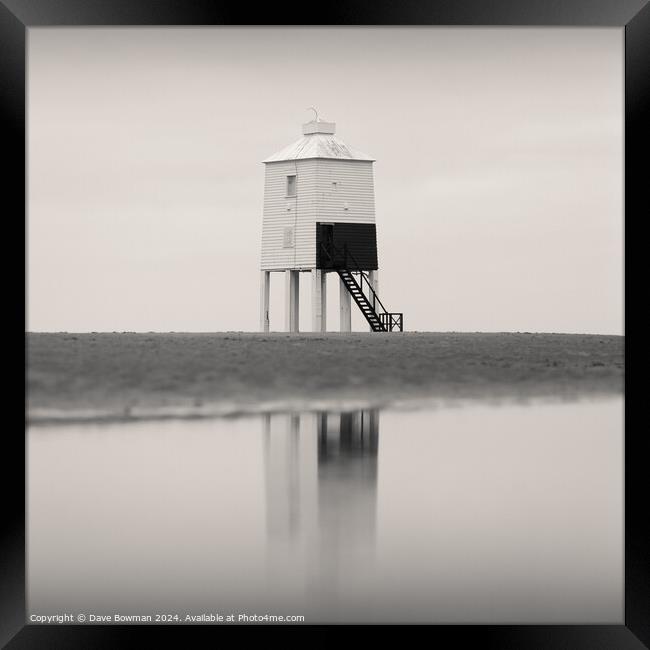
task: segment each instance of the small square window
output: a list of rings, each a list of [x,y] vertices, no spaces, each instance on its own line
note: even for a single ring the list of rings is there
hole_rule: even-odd
[[[296,175],[287,175],[287,196],[296,196]]]

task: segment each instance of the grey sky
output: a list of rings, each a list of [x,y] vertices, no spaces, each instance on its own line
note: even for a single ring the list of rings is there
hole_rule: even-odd
[[[261,160],[301,136],[301,124],[312,118],[308,106],[316,106],[323,118],[337,122],[337,134],[351,146],[374,156],[381,298],[391,310],[404,311],[407,330],[623,333],[623,33],[621,29],[423,28],[265,28],[138,29],[29,28],[28,328],[37,331],[172,331],[257,330],[258,321],[259,266],[264,169]],[[271,329],[282,329],[283,282],[272,273]],[[330,276],[328,326],[335,330],[338,301],[334,276]],[[309,283],[303,274],[301,327],[309,328]],[[355,329],[367,329],[356,314]]]

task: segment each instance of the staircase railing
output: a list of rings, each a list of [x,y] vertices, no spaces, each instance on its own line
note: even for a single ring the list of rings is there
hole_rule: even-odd
[[[332,250],[328,250],[328,246],[321,242],[321,248],[328,257],[331,263],[331,268],[338,270],[346,270],[359,275],[359,281],[354,280],[363,294],[364,292],[364,283],[368,290],[368,294],[364,295],[378,316],[385,331],[392,331],[396,330],[403,331],[403,313],[393,312],[389,312],[384,306],[371,283],[370,279],[361,267],[352,253],[348,249],[347,243],[344,243],[342,250],[332,242],[328,242]],[[337,252],[343,259],[342,265],[337,264],[336,257]],[[351,263],[354,268],[349,268]]]

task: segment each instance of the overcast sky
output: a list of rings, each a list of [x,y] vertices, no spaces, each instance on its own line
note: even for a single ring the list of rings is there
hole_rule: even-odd
[[[265,157],[299,138],[314,105],[324,119],[336,121],[338,137],[374,157],[381,299],[389,309],[404,312],[406,329],[424,331],[510,331],[623,333],[623,29],[423,28],[234,28],[148,29],[29,28],[28,109],[28,328],[33,331],[192,331],[257,330],[259,321],[259,266]],[[283,329],[283,283],[279,274],[272,274],[271,329]],[[328,328],[337,329],[338,296],[335,278],[330,274]],[[301,274],[301,327],[309,328],[309,276]],[[357,313],[354,329],[367,329]]]

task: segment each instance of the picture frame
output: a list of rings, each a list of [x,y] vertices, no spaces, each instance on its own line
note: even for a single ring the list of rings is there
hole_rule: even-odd
[[[650,144],[644,130],[650,110],[650,8],[648,0],[564,0],[561,4],[540,0],[464,0],[428,2],[421,0],[363,2],[356,0],[319,8],[310,16],[303,3],[264,4],[254,11],[255,25],[387,25],[601,27],[619,27],[624,30],[625,100],[625,224],[643,219],[641,196],[647,181],[644,166],[636,162],[647,156]],[[12,162],[5,173],[5,214],[12,227],[12,240],[28,254],[22,214],[27,219],[26,116],[27,30],[32,27],[95,26],[132,26],[247,25],[251,19],[251,9],[240,4],[192,0],[0,0],[0,81],[5,159]],[[425,626],[427,641],[506,649],[595,648],[635,649],[650,645],[650,540],[644,525],[648,515],[643,493],[647,487],[643,433],[638,425],[632,425],[630,350],[630,324],[626,317],[625,440],[625,621],[619,625],[521,625]],[[0,642],[9,648],[142,647],[153,635],[163,633],[167,642],[188,645],[188,636],[221,635],[226,626],[124,626],[34,625],[26,624],[25,587],[26,566],[25,543],[25,439],[19,437],[11,419],[5,437],[5,466],[17,469],[17,478],[4,471],[2,559],[2,584]],[[24,266],[15,265],[7,276],[15,288],[16,268],[23,269],[22,299],[9,293],[11,326],[25,330]],[[18,403],[18,382],[11,382],[8,404]],[[630,257],[626,246],[625,277],[631,278]],[[630,288],[626,285],[626,315]]]

